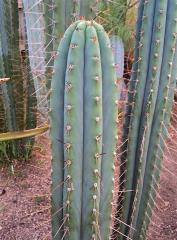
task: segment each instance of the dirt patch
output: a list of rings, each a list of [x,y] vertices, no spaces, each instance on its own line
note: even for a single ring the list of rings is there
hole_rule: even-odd
[[[50,151],[48,141],[46,136],[40,138],[40,142],[43,144],[37,144],[35,147],[34,153],[30,162],[20,164],[18,163],[14,164],[14,174],[11,173],[12,169],[2,168],[1,167],[0,174],[0,239],[7,240],[36,240],[38,239],[43,240],[47,240],[51,239],[50,212],[50,168],[51,170],[50,161]]]
[[[168,143],[168,150],[166,149],[164,160],[162,168],[161,176],[157,198],[157,207],[154,208],[154,212],[153,216],[152,221],[149,227],[148,240],[166,240],[168,239],[173,240],[177,240],[177,186],[177,167],[176,144],[177,134],[175,129],[170,132],[171,139]]]
[[[30,162],[20,164],[16,163],[14,166],[14,174],[12,174],[10,169],[4,168],[0,168],[0,239],[7,240],[51,240],[50,207],[50,186],[51,180],[50,176],[51,170],[51,156],[48,138],[46,135],[39,138],[40,144],[35,145],[34,153]],[[177,160],[175,152],[171,152],[167,151],[164,163],[164,167],[162,172],[159,190],[159,194],[157,198],[157,205],[148,233],[148,240],[168,240],[166,239],[176,240],[177,238],[177,177],[173,176],[177,171]],[[176,147],[171,143],[169,143],[171,147]],[[174,132],[174,140],[176,136]]]

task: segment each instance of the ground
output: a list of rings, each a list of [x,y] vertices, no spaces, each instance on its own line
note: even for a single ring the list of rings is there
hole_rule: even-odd
[[[50,184],[51,180],[50,175],[51,171],[50,162],[51,157],[49,145],[46,137],[45,136],[38,141],[42,144],[37,144],[35,148],[34,153],[30,162],[21,164],[17,163],[14,167],[14,174],[10,173],[11,169],[7,172],[7,169],[1,169],[0,174],[0,189],[1,193],[0,198],[0,239],[5,240],[47,240],[51,239],[50,210]]]
[[[1,168],[0,173],[0,239],[5,240],[51,240],[50,209],[50,184],[51,180],[50,176],[51,170],[50,160],[52,159],[48,142],[46,135],[39,138],[40,145],[39,142],[35,147],[31,161],[26,163],[21,164],[17,162],[14,166],[14,173],[11,172],[12,169],[7,171],[7,168]],[[166,170],[162,171],[159,191],[159,195],[157,199],[157,204],[158,208],[155,208],[155,213],[148,234],[148,240],[177,240],[177,178]],[[177,172],[177,164],[174,163],[176,158],[175,153],[169,157],[170,153],[166,153],[167,157],[165,160],[164,167],[168,167],[169,171],[174,173]]]
[[[171,140],[172,141],[168,141],[168,146],[167,144],[168,149],[165,153],[165,157],[161,175],[161,178],[159,186],[159,193],[157,197],[157,207],[154,208],[154,215],[151,224],[149,228],[148,240],[177,240],[177,184],[177,165],[176,148],[176,144],[177,134],[175,129],[170,130]]]

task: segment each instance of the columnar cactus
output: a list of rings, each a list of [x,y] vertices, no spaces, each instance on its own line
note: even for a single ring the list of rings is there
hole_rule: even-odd
[[[62,1],[54,0],[44,0],[44,16],[45,22],[46,50],[46,64],[47,70],[46,74],[50,81],[51,80],[51,68],[47,67],[49,65],[53,65],[53,56],[57,50],[58,45],[62,36],[67,28],[68,28],[70,24],[77,20],[84,18],[85,19],[90,20],[96,17],[96,16],[100,10],[102,5],[106,3],[106,0],[86,0],[88,1],[82,0],[60,0]],[[49,80],[48,83],[48,87],[50,87],[50,82]]]
[[[139,8],[139,16],[137,26],[137,39],[135,55],[135,60],[129,91],[128,105],[124,128],[124,135],[123,139],[124,145],[122,149],[122,160],[120,177],[121,183],[120,188],[123,192],[119,198],[118,205],[119,210],[121,205],[123,210],[116,214],[123,223],[115,225],[115,228],[120,227],[119,231],[133,239],[145,239],[147,227],[150,221],[155,195],[160,173],[161,163],[163,156],[163,150],[167,134],[167,130],[169,124],[176,85],[176,80],[177,74],[176,70],[177,58],[176,42],[177,20],[177,2],[163,0],[159,1],[151,0],[153,1],[141,0]],[[124,239],[124,237],[119,236],[118,239]],[[131,226],[129,228],[126,224]]]
[[[3,102],[2,106],[4,109],[5,115],[3,116],[6,120],[6,127],[2,130],[0,125],[1,132],[8,129],[12,131],[21,127],[23,127],[23,123],[20,119],[20,117],[23,113],[23,88],[21,71],[16,68],[20,65],[20,58],[17,57],[15,61],[15,58],[18,47],[18,31],[14,31],[14,27],[18,29],[18,22],[17,11],[18,7],[17,2],[5,0],[0,2],[0,33],[1,31],[0,38],[0,56],[1,66],[0,70],[1,78],[10,78],[8,82],[4,82],[0,85],[2,97],[2,102]],[[21,109],[21,112],[15,110],[15,102],[13,101],[13,97],[17,96],[20,91],[17,103]],[[18,93],[13,87],[15,83],[18,88]],[[16,121],[16,114],[18,118],[18,124]],[[17,80],[15,82],[15,75]]]
[[[35,89],[37,101],[38,117],[38,122],[45,122],[47,113],[48,112],[46,94],[47,96],[47,92],[45,80],[45,43],[44,38],[45,40],[45,34],[43,14],[43,5],[42,1],[36,2],[36,0],[23,0],[23,17],[22,19],[24,27],[22,30],[25,36],[26,42],[26,49],[28,49],[28,53],[25,57],[29,59],[28,60],[30,67],[29,71],[30,71],[31,82],[33,83]]]
[[[34,128],[36,125],[36,114],[35,110],[36,100],[34,90],[33,82],[29,76],[30,73],[24,74],[23,70],[29,67],[26,63],[22,66],[22,60],[20,55],[19,42],[19,33],[18,4],[17,0],[5,0],[0,2],[0,78],[5,78],[9,81],[2,81],[0,85],[0,121],[3,122],[0,126],[0,133],[5,132],[20,131],[26,129]],[[5,144],[0,149],[0,157],[1,161],[5,158],[6,160],[10,160],[14,158],[18,159],[20,157],[24,154],[26,158],[31,149],[32,142],[30,139],[18,142],[9,142]],[[8,154],[4,154],[5,151]]]
[[[109,239],[110,234],[112,205],[111,204],[113,198],[114,166],[115,150],[117,138],[116,134],[117,100],[117,96],[116,75],[110,41],[103,28],[94,21],[86,21],[82,20],[74,23],[68,28],[60,43],[55,61],[54,74],[52,81],[51,98],[51,109],[50,113],[51,125],[51,138],[53,159],[52,160],[52,215],[53,239],[63,239],[63,238],[75,240],[82,239]]]

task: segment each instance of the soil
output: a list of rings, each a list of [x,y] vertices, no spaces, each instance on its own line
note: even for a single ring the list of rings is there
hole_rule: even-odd
[[[29,162],[21,163],[17,161],[14,163],[13,168],[9,169],[1,167],[0,172],[0,239],[5,240],[51,240],[50,207],[50,184],[51,180],[50,177],[51,167],[50,162],[51,156],[48,138],[45,134],[39,138],[35,147],[32,158]],[[167,151],[161,176],[159,191],[157,199],[157,206],[159,207],[154,208],[154,215],[148,233],[147,240],[177,240],[177,178],[175,175],[177,168],[176,156],[174,152],[170,153]],[[172,148],[173,147],[173,143],[168,142]],[[174,132],[174,140],[176,136]],[[168,171],[164,170],[168,167]]]
[[[22,163],[17,162],[14,164],[13,169],[1,168],[0,173],[0,239],[5,240],[51,240],[50,209],[50,181],[51,183],[50,174],[51,170],[50,161],[51,157],[50,150],[47,137],[43,136],[38,139],[39,143],[35,146],[33,155],[31,161]]]
[[[169,141],[167,146],[168,150],[166,148],[165,156],[162,169],[160,182],[159,186],[159,190],[157,196],[157,203],[156,205],[151,223],[149,227],[148,240],[166,240],[168,239],[173,240],[177,240],[177,174],[176,176],[177,171],[176,142],[177,137],[177,133],[175,129],[170,131],[171,141]]]

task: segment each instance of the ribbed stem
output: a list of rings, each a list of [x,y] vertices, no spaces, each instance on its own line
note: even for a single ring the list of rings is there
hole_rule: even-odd
[[[142,192],[142,196],[136,225],[139,230],[134,235],[135,240],[139,235],[143,239],[146,232],[147,227],[149,223],[156,194],[155,190],[157,186],[159,179],[161,167],[161,163],[163,158],[163,152],[165,141],[167,137],[166,129],[168,129],[172,108],[176,85],[176,65],[177,61],[176,40],[175,34],[177,29],[176,16],[177,18],[177,6],[174,1],[172,5],[168,0],[168,8],[164,9],[163,14],[166,15],[165,36],[164,34],[165,39],[163,53],[158,91],[155,108],[150,135],[146,164],[144,182]],[[164,7],[167,3],[164,3]]]
[[[130,89],[133,91],[133,98],[131,102],[132,106],[131,114],[130,118],[129,129],[128,135],[126,140],[128,141],[127,145],[126,154],[127,158],[126,159],[126,171],[124,175],[125,177],[123,181],[126,181],[123,185],[126,192],[122,197],[124,198],[123,203],[123,210],[121,220],[126,223],[130,224],[130,217],[132,213],[132,207],[134,195],[134,190],[136,189],[137,181],[137,174],[138,166],[139,162],[136,161],[136,155],[137,147],[140,144],[139,139],[139,130],[141,118],[141,114],[143,106],[143,98],[145,93],[145,89],[150,56],[152,35],[152,31],[155,1],[151,1],[151,3],[148,1],[144,1],[144,7],[143,11],[141,29],[140,28],[141,36],[139,46],[139,55],[136,56],[139,58],[134,60],[138,62],[136,72],[138,73],[133,75],[135,78],[131,79],[131,81],[136,81],[136,84],[134,84],[134,89]],[[126,234],[128,229],[125,224],[121,224],[120,232]],[[121,161],[125,161],[124,157]],[[124,164],[124,162],[121,163]]]
[[[76,28],[76,24],[73,24],[66,32],[60,44],[55,62],[55,67],[54,65],[55,72],[52,83],[51,87],[50,110],[51,128],[50,137],[51,135],[52,159],[52,170],[53,168],[52,177],[52,232],[53,238],[57,239],[61,239],[62,234],[61,231],[58,232],[59,227],[62,223],[62,209],[60,212],[59,210],[64,207],[63,204],[63,196],[64,172],[63,170],[66,163],[66,166],[69,162],[64,163],[64,117],[63,113],[64,109],[64,98],[65,80],[64,82],[66,72],[67,58],[71,40],[73,32]]]
[[[68,28],[60,44],[58,54],[55,61],[55,72],[52,82],[51,107],[51,133],[53,160],[53,170],[52,177],[53,181],[52,208],[55,215],[52,219],[53,231],[53,239],[62,239],[63,235],[67,239],[76,240],[80,239],[89,240],[98,240],[102,238],[106,240],[110,237],[111,217],[112,210],[114,165],[115,151],[117,138],[116,133],[116,123],[117,111],[116,100],[117,96],[115,67],[113,63],[113,55],[109,39],[102,27],[94,22],[88,21],[79,21]]]

